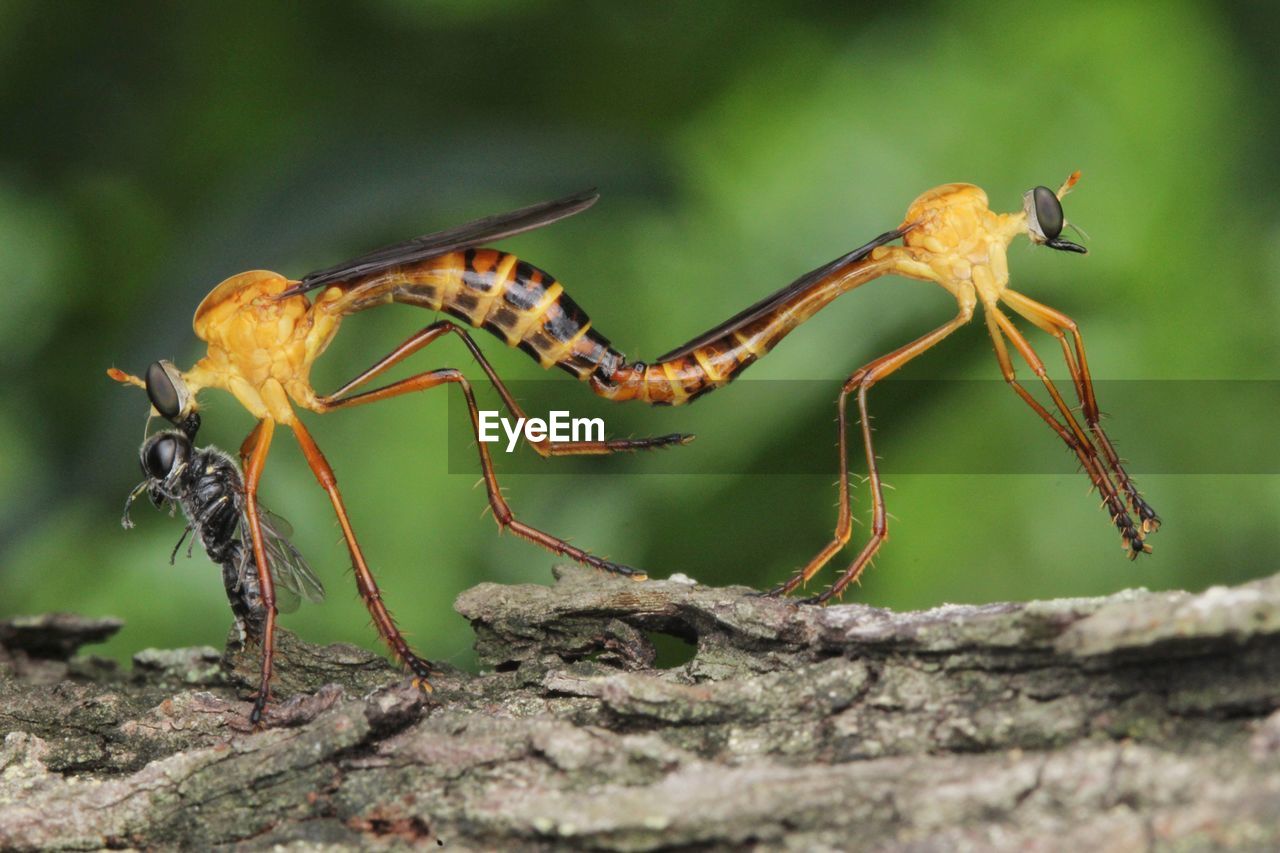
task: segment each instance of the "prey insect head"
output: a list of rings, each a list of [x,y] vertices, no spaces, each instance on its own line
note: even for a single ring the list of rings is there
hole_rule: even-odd
[[[129,529],[134,526],[129,514],[134,501],[145,492],[154,505],[160,508],[167,501],[176,500],[175,489],[175,478],[190,461],[193,451],[190,438],[182,432],[171,430],[150,435],[139,450],[139,460],[145,479],[128,495],[121,521],[123,527]]]
[[[1026,217],[1028,235],[1033,243],[1046,245],[1053,249],[1084,254],[1088,251],[1082,246],[1061,237],[1062,228],[1067,224],[1060,200],[1072,188],[1079,177],[1079,172],[1074,172],[1056,193],[1048,187],[1038,186],[1024,193],[1024,210]]]
[[[181,429],[188,437],[193,439],[200,426],[200,416],[196,410],[194,397],[191,393],[176,366],[165,359],[150,364],[145,375],[145,388],[152,405],[160,415]]]
[[[162,481],[167,479],[190,461],[192,450],[191,441],[184,433],[176,431],[165,431],[150,436],[140,449],[140,462],[143,472],[148,478]]]

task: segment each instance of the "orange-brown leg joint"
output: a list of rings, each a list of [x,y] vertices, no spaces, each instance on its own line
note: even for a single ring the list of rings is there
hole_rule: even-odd
[[[239,450],[239,454],[242,468],[247,469],[249,459],[258,441],[259,434],[261,429],[261,421],[254,427],[246,438],[242,443]]]

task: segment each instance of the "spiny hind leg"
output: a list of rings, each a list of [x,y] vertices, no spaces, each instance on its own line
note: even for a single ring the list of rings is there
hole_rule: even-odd
[[[885,510],[882,483],[874,450],[866,402],[867,392],[874,379],[864,378],[858,388],[858,401],[864,447],[867,460],[872,500],[872,521],[869,539],[853,562],[829,589],[810,599],[814,603],[821,604],[841,595],[850,584],[857,581],[864,570],[888,536],[887,514]]]
[[[788,594],[812,578],[849,540],[852,530],[847,445],[846,401],[849,394],[858,390],[864,440],[867,451],[873,498],[873,517],[872,540],[832,589],[818,597],[822,602],[839,593],[858,576],[887,534],[887,524],[884,520],[882,491],[876,462],[871,449],[870,429],[865,408],[865,393],[871,386],[935,345],[971,319],[973,311],[973,295],[967,294],[961,301],[960,310],[956,317],[929,333],[869,363],[849,377],[842,388],[838,401],[838,450],[840,469],[838,519],[833,539],[812,559],[786,582],[770,591],[773,595]]]
[[[1082,336],[1075,321],[1067,315],[1015,291],[1005,290],[1003,299],[1018,313],[1057,339],[1062,347],[1065,362],[1071,374],[1085,417],[1086,422],[1127,500],[1129,507],[1138,517],[1144,534],[1159,530],[1161,521],[1157,513],[1142,497],[1133,480],[1127,472],[1113,444],[1101,424],[1101,418],[1089,369]],[[1069,333],[1073,341],[1066,340]]]
[[[848,382],[838,397],[838,450],[840,477],[838,485],[839,499],[836,528],[832,540],[804,566],[794,572],[787,581],[769,590],[767,594],[776,596],[789,594],[806,583],[844,547],[851,537],[852,521],[848,465],[846,407]]]
[[[501,492],[494,470],[487,443],[479,440],[479,411],[470,383],[460,371],[452,367],[420,373],[376,389],[325,402],[323,410],[327,411],[358,406],[444,385],[457,384],[461,389],[467,404],[481,464],[484,482],[489,503],[500,529],[509,529],[515,534],[552,552],[600,570],[641,580],[647,577],[644,572],[600,558],[559,538],[529,525],[517,519]]]
[[[467,331],[449,320],[440,320],[418,331],[372,366],[330,394],[318,398],[321,405],[330,406],[373,378],[444,336],[452,333],[458,336],[494,386],[509,411],[517,418],[526,418],[525,414]],[[546,439],[528,442],[541,456],[582,455],[603,455],[621,452],[630,452],[688,443],[694,437],[686,434],[668,434],[668,435],[635,439],[559,442]]]

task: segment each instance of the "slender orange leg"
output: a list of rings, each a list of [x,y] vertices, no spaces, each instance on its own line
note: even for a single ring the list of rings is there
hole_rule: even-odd
[[[1153,532],[1159,528],[1160,520],[1156,512],[1142,497],[1100,422],[1100,412],[1095,396],[1082,338],[1077,325],[1069,316],[1014,291],[1006,290],[1003,295],[1004,300],[1018,313],[1059,340],[1064,353],[1064,358],[1075,382],[1087,424],[1126,497],[1132,511],[1138,515],[1144,533]],[[1074,354],[1067,338],[1068,331],[1074,341]]]
[[[456,384],[461,388],[467,403],[475,435],[488,499],[500,529],[509,529],[518,536],[541,546],[552,552],[596,568],[640,580],[646,577],[644,572],[597,557],[559,538],[517,520],[501,492],[486,443],[479,440],[479,410],[470,384],[459,369],[444,368],[414,375],[380,388],[339,399],[322,398],[320,411],[328,411],[371,403],[414,392],[427,390],[444,384]]]
[[[294,420],[290,426],[314,475],[329,497],[338,520],[351,557],[358,590],[370,613],[380,635],[392,651],[413,673],[423,687],[429,690],[430,665],[412,651],[383,602],[380,591],[355,536],[337,485],[336,477],[331,467],[305,427],[300,421]]]
[[[1070,415],[1068,408],[1045,371],[1043,364],[1029,344],[1007,317],[995,305],[987,305],[986,312],[988,327],[1005,380],[1015,391],[1059,436],[1077,456],[1094,486],[1099,492],[1131,558],[1142,552],[1149,552],[1150,548],[1142,542],[1142,534],[1135,526],[1106,471],[1100,463],[1096,451]],[[1069,427],[1062,424],[1031,395],[1018,381],[1004,341],[1007,336],[1023,358],[1049,389],[1060,409],[1065,409]]]
[[[525,414],[491,366],[469,333],[451,321],[441,319],[417,332],[369,368],[330,394],[320,398],[321,403],[327,405],[377,376],[450,332],[458,335],[473,357],[493,384],[507,407],[517,418],[525,418]],[[656,448],[676,444],[686,444],[694,437],[686,434],[670,434],[662,436],[637,439],[621,439],[600,441],[557,442],[546,439],[528,442],[543,457],[567,455],[599,455]]]
[[[260,725],[265,707],[269,699],[270,683],[272,673],[275,623],[277,615],[273,583],[266,556],[260,520],[257,492],[273,435],[275,422],[265,417],[256,425],[242,449],[251,444],[244,468],[245,480],[246,508],[252,542],[252,547],[265,617],[262,641],[262,660],[259,690],[250,714],[250,722],[255,726]]]
[[[248,461],[258,440],[259,432],[261,428],[261,422],[254,425],[254,427],[240,446],[239,453],[242,471],[247,467]]]
[[[839,594],[858,577],[887,535],[887,517],[884,510],[882,487],[872,443],[871,432],[866,406],[866,391],[874,384],[938,343],[972,318],[973,305],[963,303],[959,314],[950,321],[917,340],[874,360],[858,370],[845,382],[838,399],[838,451],[840,468],[838,521],[833,539],[807,564],[783,584],[771,590],[769,594],[788,594],[811,579],[850,539],[852,528],[847,451],[846,401],[850,393],[857,389],[863,438],[868,464],[873,506],[871,538],[854,562],[831,588],[816,598],[821,603]]]

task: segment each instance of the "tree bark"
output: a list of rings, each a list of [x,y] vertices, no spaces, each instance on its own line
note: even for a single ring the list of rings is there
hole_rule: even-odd
[[[246,721],[257,668],[256,650],[198,648],[140,652],[129,672],[75,651],[120,629],[119,621],[62,615],[16,618],[0,625],[0,847],[6,849],[303,844],[350,846],[638,850],[682,848],[1129,850],[1127,849],[1280,848],[1280,577],[1200,593],[1128,591],[1110,597],[940,608],[902,614],[855,604],[822,608],[676,579],[638,583],[562,567],[555,587],[480,585],[460,595],[455,607],[473,623],[484,674],[443,671],[425,694],[381,657],[350,645],[315,647],[283,632],[267,729],[250,732]]]

